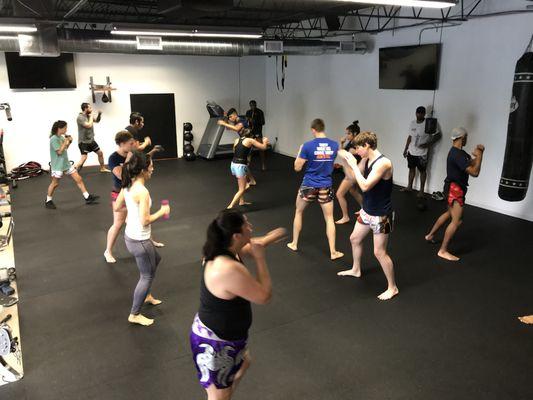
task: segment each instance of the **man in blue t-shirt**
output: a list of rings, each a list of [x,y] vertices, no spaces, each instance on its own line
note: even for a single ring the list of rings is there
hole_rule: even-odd
[[[333,217],[333,203],[332,174],[335,160],[339,146],[337,142],[326,137],[324,120],[314,119],[311,125],[311,129],[314,139],[303,144],[300,148],[294,164],[294,169],[298,172],[302,170],[306,164],[304,179],[299,189],[296,201],[296,207],[293,225],[293,240],[286,245],[293,251],[297,251],[299,236],[302,226],[303,213],[308,204],[317,201],[321,206],[326,224],[326,230],[329,246],[331,259],[336,260],[344,255],[335,249],[335,225]]]
[[[480,144],[477,145],[472,154],[473,158],[466,152],[463,149],[467,142],[467,130],[461,127],[453,129],[451,137],[453,144],[448,154],[447,161],[447,176],[445,180],[445,187],[444,191],[447,202],[447,209],[437,220],[433,226],[429,234],[425,236],[426,241],[435,243],[434,236],[441,227],[451,218],[451,222],[446,228],[443,240],[437,255],[440,257],[450,261],[457,261],[460,259],[448,251],[448,246],[455,233],[462,222],[462,217],[469,176],[477,177],[480,172],[481,164],[484,150],[484,146]]]

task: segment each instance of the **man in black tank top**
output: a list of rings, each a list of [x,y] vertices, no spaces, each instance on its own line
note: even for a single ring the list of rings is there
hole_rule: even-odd
[[[377,297],[381,300],[388,300],[397,295],[399,291],[395,281],[393,262],[387,252],[387,247],[389,235],[392,230],[393,218],[391,199],[393,180],[393,169],[391,161],[383,156],[377,149],[377,136],[371,132],[362,132],[355,137],[354,142],[357,154],[362,158],[358,165],[354,155],[344,150],[339,151],[347,178],[356,180],[363,193],[363,205],[350,238],[353,252],[353,264],[351,269],[337,273],[341,276],[348,276],[361,277],[361,268],[362,242],[369,232],[373,231],[374,253],[380,264],[386,276],[388,285],[387,290]]]

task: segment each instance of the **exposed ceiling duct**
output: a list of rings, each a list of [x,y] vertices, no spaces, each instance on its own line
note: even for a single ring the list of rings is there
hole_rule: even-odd
[[[292,55],[352,54],[361,54],[367,51],[366,42],[307,40],[301,40],[283,41],[283,53],[266,53],[264,47],[264,41],[227,41],[171,40],[166,38],[162,42],[162,50],[146,51],[138,51],[136,39],[124,40],[118,40],[105,36],[99,36],[87,37],[87,32],[83,35],[76,31],[68,31],[59,38],[59,47],[61,52],[80,53],[104,53],[192,55],[219,56],[259,56],[283,54]],[[0,39],[0,51],[19,52],[18,40],[14,39]]]

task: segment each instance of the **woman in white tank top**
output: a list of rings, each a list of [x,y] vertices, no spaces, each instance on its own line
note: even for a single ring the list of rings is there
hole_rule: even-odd
[[[145,185],[146,181],[150,179],[154,168],[150,156],[135,150],[124,164],[122,170],[122,189],[114,205],[116,211],[125,205],[127,209],[125,236],[126,245],[130,253],[135,257],[140,273],[140,277],[134,292],[132,309],[128,318],[128,322],[148,326],[153,323],[153,319],[146,318],[140,312],[143,304],[160,305],[161,301],[154,298],[150,292],[151,286],[159,263],[161,259],[151,239],[151,223],[170,213],[169,205],[163,205],[155,214],[149,214],[152,203],[149,192]]]

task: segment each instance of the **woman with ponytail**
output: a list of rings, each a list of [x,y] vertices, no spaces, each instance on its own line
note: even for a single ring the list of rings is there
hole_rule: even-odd
[[[336,197],[339,203],[342,213],[342,217],[334,223],[339,224],[344,224],[349,222],[350,218],[348,210],[348,205],[345,197],[348,192],[352,195],[359,205],[360,207],[362,203],[362,195],[357,189],[357,183],[351,180],[349,180],[345,177],[339,186],[336,193]],[[348,151],[357,157],[353,143],[355,136],[360,133],[360,129],[358,125],[359,121],[355,121],[345,129],[345,136],[342,137],[340,141],[340,147],[345,150]]]
[[[265,257],[265,246],[284,239],[286,232],[283,228],[278,228],[259,238],[251,238],[252,226],[247,219],[239,210],[227,209],[220,212],[207,228],[207,239],[203,248],[203,266],[200,296],[200,308],[194,319],[190,335],[191,348],[200,383],[206,391],[208,400],[231,399],[235,388],[250,364],[250,357],[247,348],[248,331],[252,322],[251,303],[260,304],[268,303],[272,294],[271,280]],[[256,266],[255,277],[244,265],[243,258],[252,258]]]
[[[159,211],[150,215],[151,201],[150,194],[144,183],[150,179],[154,169],[150,156],[138,151],[134,151],[122,167],[122,188],[114,204],[114,210],[118,211],[126,205],[127,211],[125,237],[125,242],[129,252],[134,256],[140,273],[140,277],[134,292],[132,309],[128,318],[128,322],[145,326],[153,324],[153,319],[147,318],[140,313],[143,304],[160,305],[161,301],[154,298],[151,293],[151,286],[159,263],[161,259],[151,239],[151,224],[163,216],[168,216],[170,212],[170,205],[162,205]]]
[[[85,200],[86,204],[92,204],[97,200],[99,196],[89,194],[80,175],[70,162],[68,157],[67,150],[73,140],[70,135],[66,135],[67,129],[67,122],[59,120],[52,125],[50,136],[50,159],[51,157],[50,168],[51,182],[48,188],[45,206],[48,209],[57,209],[52,199],[53,194],[58,186],[60,180],[64,174],[71,176],[82,193]]]

